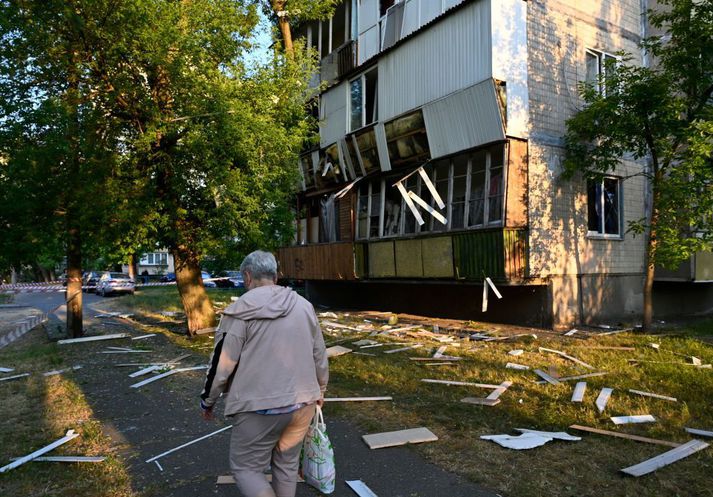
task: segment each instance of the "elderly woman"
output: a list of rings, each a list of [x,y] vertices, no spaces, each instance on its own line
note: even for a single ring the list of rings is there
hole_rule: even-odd
[[[278,264],[270,252],[256,251],[247,256],[240,267],[248,292],[225,310],[215,337],[216,342],[201,399],[204,418],[210,419],[216,401],[222,394],[225,399],[225,413],[233,422],[230,450],[230,465],[239,489],[245,497],[294,497],[302,442],[315,411],[315,404],[321,405],[328,380],[328,365],[323,338],[313,306],[306,300],[290,289],[276,285]],[[272,469],[272,486],[267,482],[264,472],[270,465]]]

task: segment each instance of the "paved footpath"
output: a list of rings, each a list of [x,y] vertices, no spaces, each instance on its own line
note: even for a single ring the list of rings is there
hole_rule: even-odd
[[[116,367],[117,363],[168,360],[189,351],[172,344],[166,336],[160,334],[150,339],[142,340],[142,345],[152,350],[151,354],[98,354],[108,343],[94,342],[69,346],[64,353],[67,363],[85,365],[74,375],[97,419],[101,421],[106,434],[110,436],[118,453],[125,461],[135,490],[143,492],[145,496],[178,497],[192,497],[210,495],[239,497],[240,493],[234,485],[216,485],[217,476],[230,474],[227,457],[230,431],[224,432],[159,459],[163,472],[154,463],[146,464],[147,459],[228,425],[224,419],[207,422],[200,418],[198,400],[204,377],[204,371],[185,372],[162,379],[138,389],[130,388],[139,378],[129,378],[128,374],[140,368]],[[360,438],[363,432],[345,417],[331,417],[328,407],[325,412],[329,435],[334,447],[338,479],[334,497],[352,497],[356,495],[344,482],[348,479],[361,479],[380,497],[493,497],[497,495],[427,462],[415,451],[407,447],[397,447],[370,451]],[[121,319],[113,323],[104,319],[99,326],[112,333],[124,331],[139,334],[145,332]],[[206,364],[211,345],[206,341],[203,347],[181,362],[180,367]],[[297,497],[322,495],[305,484],[299,483]],[[120,339],[110,345],[128,345]]]

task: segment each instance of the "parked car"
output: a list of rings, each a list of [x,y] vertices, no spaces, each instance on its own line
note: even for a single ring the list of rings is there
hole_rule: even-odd
[[[171,272],[161,276],[160,279],[161,282],[174,282],[176,281],[176,277],[175,273]]]
[[[107,271],[102,273],[97,284],[96,293],[103,297],[115,293],[125,293],[134,294],[135,288],[135,284],[128,274]]]
[[[236,270],[228,270],[218,273],[217,278],[215,281],[218,287],[223,288],[244,288],[244,280],[241,272]]]
[[[90,293],[94,293],[96,289],[96,286],[101,275],[99,272],[93,271],[86,271],[83,276],[82,287],[83,285],[83,291]],[[86,288],[88,287],[95,287],[93,288]]]
[[[203,281],[204,287],[209,288],[213,288],[217,287],[217,285],[215,281],[205,281],[212,278],[210,274],[211,273],[209,273],[205,271],[201,271],[201,277]]]

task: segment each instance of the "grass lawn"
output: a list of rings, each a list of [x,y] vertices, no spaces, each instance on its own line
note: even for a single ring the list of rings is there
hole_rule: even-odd
[[[703,364],[713,363],[713,320],[658,331],[656,335],[629,332],[607,336],[565,337],[542,330],[525,330],[538,337],[524,336],[503,341],[478,342],[457,338],[444,353],[464,358],[452,365],[432,366],[409,360],[409,356],[430,357],[441,344],[421,338],[422,348],[385,355],[393,343],[416,343],[415,338],[379,335],[369,337],[386,345],[360,351],[375,355],[349,354],[330,359],[331,376],[328,397],[393,395],[394,402],[328,403],[326,417],[341,415],[355,422],[366,433],[426,426],[439,436],[439,441],[413,447],[429,461],[507,496],[713,496],[713,448],[709,448],[639,479],[623,475],[619,470],[669,450],[667,447],[575,431],[568,426],[576,424],[682,443],[691,439],[684,426],[713,431],[713,369],[690,366],[690,355],[699,358]],[[39,463],[28,464],[0,477],[0,495],[136,496],[121,460],[111,457],[111,448],[72,374],[52,377],[33,375],[31,379],[0,383],[4,399],[0,406],[0,443],[3,455],[24,455],[61,437],[68,427],[78,428],[83,436],[56,450],[57,454],[110,455],[107,465],[63,465],[61,470]],[[208,356],[212,344],[208,337],[191,341],[180,334],[186,329],[175,287],[141,289],[133,296],[103,299],[95,308],[134,313],[135,327],[141,331],[163,333],[175,344]],[[22,363],[29,370],[40,372],[71,365],[65,352],[36,334],[31,334],[0,352],[0,366]],[[488,434],[516,434],[515,428],[568,432],[583,438],[578,442],[554,441],[533,450],[514,451],[478,437]],[[539,351],[539,346],[563,351],[609,374],[588,379],[583,403],[570,402],[575,381],[558,385],[538,384],[534,367],[564,377],[593,371],[557,355]],[[490,391],[473,387],[422,383],[424,378],[495,384],[508,380],[514,383],[500,398],[501,404],[491,407],[460,403],[463,397],[485,397]],[[359,350],[350,343],[368,336],[371,331],[353,332],[325,326],[326,341]],[[651,414],[657,419],[655,423],[615,426],[609,416]],[[461,325],[502,336],[524,332],[511,327],[468,322]],[[208,292],[217,309],[228,305],[234,291],[212,289]],[[594,403],[603,386],[615,389],[604,412],[600,415]],[[365,325],[364,315],[338,313],[338,318],[325,318],[351,326]],[[629,388],[678,398],[673,402],[630,394]],[[530,366],[529,372],[504,368],[507,361]],[[635,350],[617,350],[594,347],[631,347]],[[515,357],[507,352],[519,348],[525,352]],[[162,311],[177,312],[167,316]]]

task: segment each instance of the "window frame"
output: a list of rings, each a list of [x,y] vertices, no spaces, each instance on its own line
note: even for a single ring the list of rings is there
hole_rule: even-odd
[[[378,66],[372,66],[348,81],[349,85],[348,97],[348,127],[349,133],[354,133],[361,130],[366,127],[376,124],[378,121],[378,83],[379,77],[378,70]],[[361,89],[360,109],[361,117],[359,127],[354,127],[353,119],[352,96],[352,85],[358,81]],[[367,74],[371,75],[375,72],[376,82],[374,89],[374,113],[376,114],[371,122],[367,116]]]
[[[605,51],[589,48],[585,48],[585,77],[584,81],[588,84],[594,84],[598,93],[602,96],[606,97],[607,94],[605,82],[607,77],[606,70],[607,72],[606,65],[607,59],[613,59],[616,67],[621,62],[621,58],[615,55]],[[587,80],[587,54],[596,57],[597,63],[596,81],[592,82]]]
[[[586,180],[586,196],[587,220],[586,224],[587,228],[587,238],[594,239],[619,240],[620,241],[624,239],[624,224],[623,201],[623,183],[622,178],[617,176],[607,175],[596,181],[601,187],[598,201],[600,210],[599,223],[599,231],[593,231],[589,229],[589,203],[590,199],[589,192],[589,188],[590,182],[596,182],[592,179]],[[617,203],[617,218],[618,234],[606,233],[605,220],[604,181],[608,179],[616,181],[617,189],[616,195]]]

